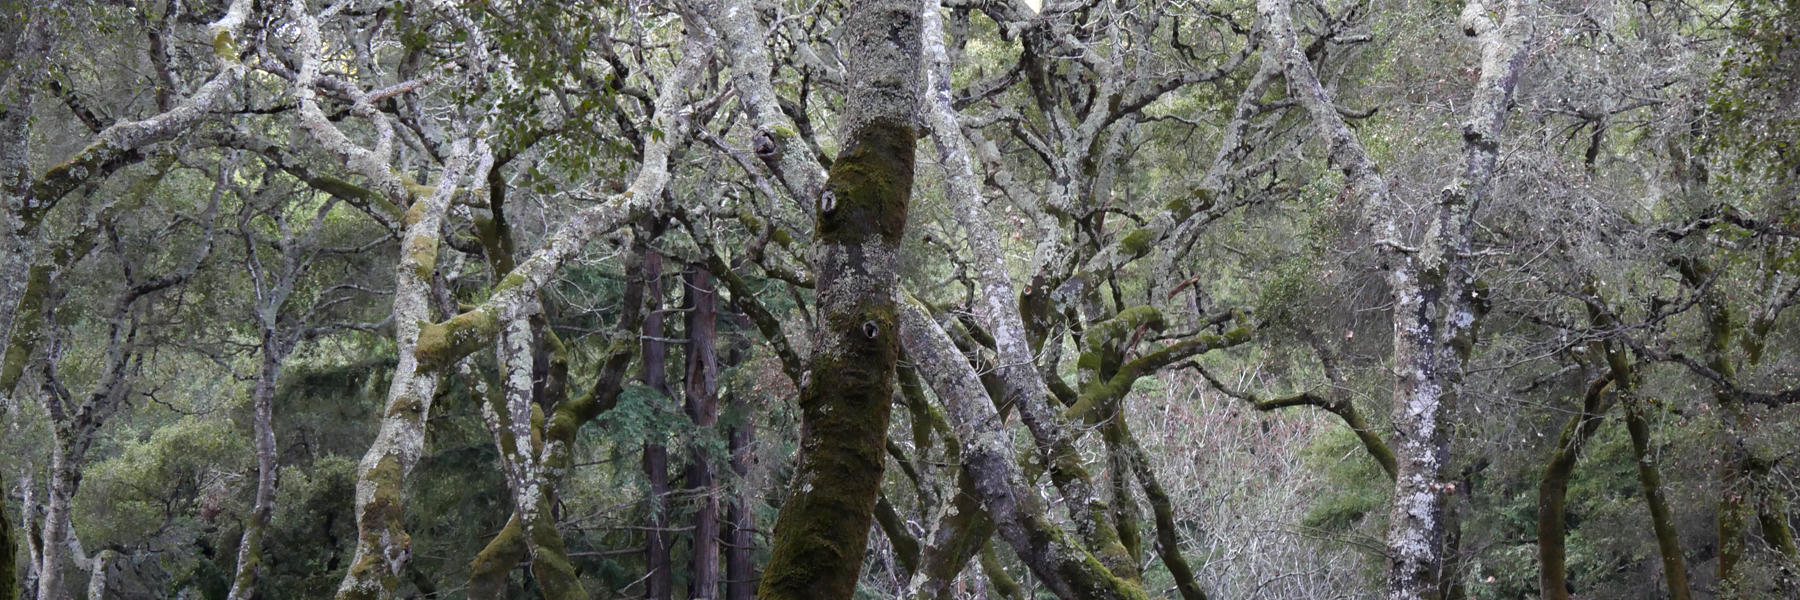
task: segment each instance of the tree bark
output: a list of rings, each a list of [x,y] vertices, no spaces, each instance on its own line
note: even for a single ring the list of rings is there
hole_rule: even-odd
[[[1537,510],[1538,555],[1540,563],[1540,593],[1543,598],[1555,600],[1568,600],[1570,596],[1566,570],[1565,517],[1567,487],[1582,448],[1602,422],[1604,410],[1603,395],[1614,379],[1609,373],[1591,383],[1584,394],[1580,411],[1571,417],[1564,429],[1540,479]]]
[[[647,600],[668,600],[672,597],[673,573],[670,552],[668,508],[669,492],[667,447],[658,440],[651,440],[644,443],[642,463],[650,488],[648,509],[651,514],[646,539],[647,572],[645,596]],[[662,281],[663,256],[652,251],[644,260],[644,277],[646,284],[646,297],[650,313],[643,326],[643,347],[644,384],[665,398],[671,397],[666,374],[667,348],[664,327],[664,287]]]
[[[38,573],[38,587],[36,594],[37,600],[63,600],[63,550],[67,545],[70,527],[69,511],[72,497],[79,485],[80,474],[74,465],[79,459],[74,456],[73,442],[67,438],[73,433],[66,427],[60,425],[53,427],[56,432],[52,453],[40,546],[42,550]]]
[[[1375,163],[1346,124],[1297,40],[1287,0],[1258,0],[1258,13],[1266,21],[1267,59],[1282,63],[1291,95],[1305,108],[1326,144],[1329,161],[1346,175],[1348,189],[1362,202],[1378,246],[1389,256],[1389,283],[1394,299],[1394,363],[1396,372],[1392,446],[1398,467],[1387,542],[1389,560],[1387,597],[1397,600],[1439,597],[1446,523],[1443,518],[1452,426],[1465,363],[1474,346],[1478,315],[1470,306],[1475,274],[1466,265],[1473,228],[1472,211],[1487,196],[1499,151],[1499,138],[1516,82],[1528,56],[1524,49],[1532,34],[1535,0],[1506,0],[1504,24],[1493,23],[1489,9],[1478,0],[1466,4],[1460,24],[1465,34],[1476,38],[1482,52],[1480,75],[1463,129],[1464,167],[1457,179],[1444,189],[1419,248],[1408,248],[1401,234],[1408,220]]]
[[[258,470],[254,506],[239,544],[236,569],[228,596],[228,600],[247,600],[255,590],[256,575],[261,563],[262,536],[273,516],[277,464],[272,412],[275,389],[286,355],[287,346],[277,332],[265,330],[262,351],[261,371],[253,392],[253,427]]]
[[[528,550],[519,516],[515,511],[501,530],[477,555],[469,564],[470,573],[467,596],[471,600],[503,600],[506,596],[511,572],[527,554]]]
[[[939,397],[960,444],[960,467],[971,475],[978,496],[999,533],[1042,584],[1060,599],[1146,599],[1138,584],[1121,579],[1055,524],[1048,520],[1034,490],[1026,485],[1013,452],[1011,436],[1002,428],[1002,421],[972,368],[940,326],[919,305],[909,302],[901,307],[902,333],[908,355]]]
[[[745,396],[733,389],[727,396],[728,410],[736,414],[740,421],[732,424],[727,434],[731,468],[737,479],[726,506],[725,575],[725,600],[753,600],[756,589],[756,579],[753,562],[755,522],[753,512],[754,492],[748,481],[753,458],[755,425],[753,411]],[[735,366],[743,362],[743,349],[737,344],[733,344],[728,354],[727,366]]]
[[[714,466],[710,455],[700,441],[713,435],[718,421],[718,366],[716,350],[717,309],[715,287],[710,273],[702,266],[692,265],[684,275],[684,303],[687,339],[686,356],[686,411],[695,427],[696,442],[690,446],[685,485],[694,501],[689,597],[698,600],[714,600],[718,597],[719,574],[719,500],[714,483]]]
[[[943,39],[940,2],[926,1],[922,13],[927,64],[927,119],[941,161],[945,164],[946,190],[969,237],[980,287],[978,316],[995,342],[998,370],[1006,395],[1001,404],[1016,405],[1066,503],[1066,508],[1091,553],[1117,575],[1135,578],[1135,564],[1120,541],[1109,510],[1082,464],[1067,426],[1052,403],[1053,398],[1039,371],[1021,313],[1021,302],[1006,265],[1006,254],[979,192],[979,180],[975,179],[972,155],[962,132],[951,100],[949,62]]]
[[[1672,512],[1662,486],[1660,471],[1652,446],[1649,424],[1635,391],[1638,382],[1636,370],[1622,343],[1605,339],[1602,343],[1614,385],[1621,399],[1622,409],[1631,441],[1641,490],[1649,512],[1671,600],[1689,600],[1691,596],[1685,562]],[[1604,305],[1590,305],[1590,318],[1599,329],[1612,329],[1617,327],[1616,319]]]
[[[808,201],[817,207],[813,256],[819,322],[799,403],[802,414],[801,448],[792,491],[775,524],[771,559],[761,579],[760,599],[848,600],[855,591],[885,460],[884,449],[891,406],[899,327],[895,301],[901,244],[913,185],[915,133],[912,119],[919,102],[920,41],[917,4],[907,0],[853,0],[848,4],[841,42],[850,77],[841,120],[843,147],[819,196]]]
[[[1156,477],[1151,467],[1148,455],[1128,429],[1122,430],[1124,449],[1130,459],[1129,467],[1133,470],[1151,506],[1156,526],[1156,551],[1174,580],[1183,600],[1207,600],[1207,596],[1199,585],[1191,567],[1181,552],[1171,499]]]

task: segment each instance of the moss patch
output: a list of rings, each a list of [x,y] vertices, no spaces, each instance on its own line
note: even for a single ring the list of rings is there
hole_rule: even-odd
[[[421,370],[430,370],[444,368],[493,342],[500,330],[498,320],[490,313],[484,310],[475,310],[460,314],[441,324],[429,324],[422,327],[414,353]]]
[[[878,237],[891,244],[898,244],[902,237],[914,175],[915,131],[907,125],[878,119],[858,131],[833,166],[826,188],[836,196],[836,209],[819,215],[818,238],[822,243],[858,243]]]

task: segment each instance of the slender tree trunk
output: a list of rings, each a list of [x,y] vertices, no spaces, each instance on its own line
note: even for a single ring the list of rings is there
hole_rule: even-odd
[[[79,486],[81,475],[79,471],[74,441],[69,438],[77,433],[60,424],[55,424],[55,444],[52,452],[42,534],[37,595],[37,600],[63,600],[65,595],[63,576],[63,558],[70,534],[70,512],[72,498]]]
[[[1649,425],[1635,391],[1638,382],[1634,365],[1621,343],[1607,339],[1603,345],[1614,386],[1618,391],[1626,424],[1631,440],[1641,490],[1649,512],[1671,600],[1689,600],[1691,596],[1685,562],[1672,512],[1662,488],[1660,470],[1653,451]],[[1596,327],[1604,330],[1616,327],[1616,319],[1604,305],[1589,305],[1590,317]]]
[[[239,544],[236,570],[228,596],[229,600],[247,600],[255,590],[256,575],[261,563],[262,536],[272,518],[277,464],[272,415],[272,404],[286,351],[285,345],[273,331],[264,331],[261,372],[253,391],[253,426],[258,467],[255,503]]]
[[[1770,490],[1764,485],[1758,494],[1757,515],[1766,543],[1779,554],[1780,589],[1791,597],[1800,589],[1800,550],[1788,521],[1786,499],[1779,490]]]
[[[920,32],[918,3],[907,0],[851,0],[840,45],[846,58],[848,79],[839,139],[844,143],[822,192],[807,201],[817,209],[813,255],[819,323],[799,400],[802,416],[801,447],[792,490],[775,524],[771,559],[762,578],[759,598],[766,600],[848,600],[855,592],[885,461],[885,446],[899,343],[896,297],[900,250],[913,183],[916,134],[912,123],[919,101]]]
[[[699,265],[693,265],[684,275],[684,303],[687,335],[686,362],[686,410],[695,427],[697,441],[715,434],[718,417],[718,368],[716,352],[717,309],[715,288],[711,274]],[[689,597],[698,600],[713,600],[717,598],[719,581],[719,500],[714,483],[714,464],[703,444],[695,443],[690,448],[685,484],[694,501]]]
[[[650,440],[644,444],[642,464],[651,489],[648,509],[650,514],[646,543],[647,572],[645,598],[649,600],[671,600],[673,580],[670,553],[668,511],[669,490],[667,447],[659,440]],[[666,372],[667,346],[664,340],[664,287],[662,283],[662,255],[652,252],[644,258],[644,273],[647,303],[650,313],[643,326],[644,384],[666,398],[670,396]]]
[[[753,558],[755,549],[754,490],[748,481],[754,457],[755,414],[745,395],[734,384],[726,389],[725,409],[737,419],[728,427],[727,440],[730,467],[735,477],[726,501],[724,527],[724,587],[726,600],[753,600],[756,590],[756,577]],[[731,335],[724,367],[729,370],[745,362],[748,340],[740,335]],[[739,332],[750,332],[755,327],[744,313],[730,313],[731,322]]]
[[[1566,571],[1565,517],[1567,487],[1582,448],[1603,421],[1602,397],[1613,379],[1610,374],[1593,382],[1584,393],[1582,408],[1566,425],[1540,479],[1537,512],[1538,553],[1540,564],[1540,596],[1550,600],[1568,600],[1570,595]]]
[[[727,504],[725,553],[725,600],[753,600],[756,588],[753,559],[755,522],[752,512],[754,492],[747,480],[750,473],[753,449],[754,421],[752,410],[744,396],[733,391],[728,394],[728,407],[742,420],[729,427],[728,440],[731,467],[737,480]],[[728,354],[727,364],[733,367],[742,362],[742,349],[734,344]]]
[[[1207,596],[1199,585],[1192,568],[1181,552],[1171,499],[1155,476],[1150,464],[1149,456],[1126,427],[1123,431],[1123,445],[1130,458],[1130,464],[1151,506],[1156,525],[1156,547],[1158,555],[1169,571],[1183,600],[1207,600]]]
[[[1627,396],[1623,403],[1627,427],[1631,437],[1640,485],[1649,511],[1663,566],[1664,576],[1669,588],[1671,600],[1688,600],[1691,596],[1683,555],[1672,511],[1662,487],[1660,472],[1651,444],[1649,425],[1637,398]]]
[[[1719,461],[1719,499],[1717,516],[1719,593],[1722,598],[1741,598],[1738,567],[1745,555],[1748,510],[1755,492],[1751,466],[1753,459],[1744,443],[1744,437],[1752,424],[1735,396],[1723,385],[1713,383],[1713,400],[1723,427],[1714,442]],[[1717,274],[1713,267],[1700,259],[1678,259],[1676,265],[1686,284],[1700,296],[1699,308],[1706,326],[1706,336],[1701,353],[1706,365],[1725,381],[1735,381],[1736,367],[1730,356],[1731,346],[1738,333],[1733,324],[1731,306],[1713,280]]]

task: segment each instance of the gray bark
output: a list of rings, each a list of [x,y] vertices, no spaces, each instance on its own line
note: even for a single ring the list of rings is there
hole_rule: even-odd
[[[1090,553],[1048,519],[1035,491],[1025,481],[1012,448],[1012,440],[975,372],[940,325],[918,304],[909,302],[901,306],[901,335],[908,354],[939,398],[960,445],[961,467],[973,478],[975,490],[997,530],[1046,589],[1063,599],[1139,599],[1147,597],[1137,586],[1116,577]]]
[[[802,414],[801,451],[788,500],[774,525],[771,558],[760,583],[759,597],[768,600],[846,600],[854,594],[880,485],[898,349],[896,299],[900,252],[913,185],[916,136],[914,117],[920,98],[918,71],[920,52],[918,6],[914,0],[854,0],[848,4],[840,45],[847,59],[848,86],[840,121],[842,148],[824,188],[813,201],[817,207],[813,253],[818,319],[808,377],[802,376],[799,404]]]
[[[926,38],[928,101],[927,120],[934,133],[932,137],[946,172],[946,187],[969,238],[981,291],[978,315],[995,342],[998,369],[1006,395],[1001,404],[1016,404],[1039,449],[1039,457],[1047,461],[1072,519],[1090,547],[1110,568],[1125,569],[1130,561],[1106,517],[1108,508],[1076,457],[1070,432],[1052,403],[1052,397],[1037,367],[1019,308],[1019,299],[1005,263],[1006,255],[980,194],[967,141],[961,134],[949,87],[949,60],[944,45],[939,2],[926,1],[922,12]]]
[[[1512,93],[1527,54],[1523,49],[1530,39],[1535,1],[1507,0],[1504,25],[1492,22],[1486,6],[1474,0],[1462,12],[1462,31],[1478,41],[1482,53],[1480,77],[1463,130],[1465,165],[1458,179],[1446,187],[1429,217],[1430,226],[1417,248],[1408,247],[1401,233],[1409,219],[1375,163],[1345,123],[1299,44],[1286,0],[1258,0],[1258,13],[1267,22],[1267,60],[1282,63],[1291,95],[1306,109],[1327,147],[1330,162],[1344,173],[1350,190],[1362,203],[1379,247],[1387,254],[1395,323],[1394,360],[1396,372],[1392,448],[1396,454],[1398,470],[1387,544],[1390,559],[1387,596],[1396,600],[1433,597],[1438,595],[1445,521],[1443,516],[1454,409],[1462,382],[1462,368],[1474,344],[1476,319],[1470,303],[1475,276],[1468,266],[1474,211],[1488,192],[1498,154],[1499,138]]]

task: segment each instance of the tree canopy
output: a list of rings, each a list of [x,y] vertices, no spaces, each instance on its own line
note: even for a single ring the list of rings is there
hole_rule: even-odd
[[[1800,398],[1800,164],[1800,1],[1562,0],[823,0],[478,1],[436,0],[0,0],[0,582],[0,599],[601,598],[799,599],[1788,598],[1800,593],[1800,549],[1794,535]]]

